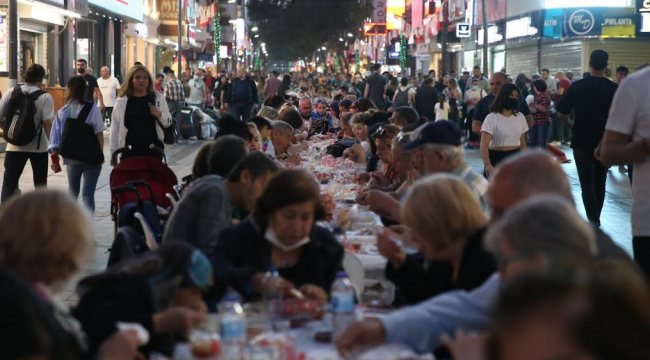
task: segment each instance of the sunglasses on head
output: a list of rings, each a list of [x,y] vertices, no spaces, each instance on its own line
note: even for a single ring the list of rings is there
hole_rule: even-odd
[[[381,126],[377,129],[376,134],[378,134],[379,136],[386,137],[392,137],[392,136],[389,130],[384,128],[385,127]]]

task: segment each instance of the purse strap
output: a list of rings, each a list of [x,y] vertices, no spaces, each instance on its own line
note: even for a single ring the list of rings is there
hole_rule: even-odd
[[[91,111],[94,104],[95,103],[89,102],[84,102],[84,105],[79,115],[76,119],[81,119],[84,123],[85,121],[89,115],[90,111]],[[70,106],[71,108],[71,113],[70,118],[75,119],[74,114],[74,106],[71,102]]]

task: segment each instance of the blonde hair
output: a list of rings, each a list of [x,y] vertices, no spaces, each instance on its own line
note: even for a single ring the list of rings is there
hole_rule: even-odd
[[[37,190],[14,198],[4,205],[0,213],[0,266],[7,268],[30,282],[40,282],[48,286],[68,279],[79,270],[81,260],[92,251],[93,238],[90,219],[87,212],[66,192],[51,190]]]
[[[487,226],[488,220],[482,209],[477,195],[464,183],[456,176],[449,174],[436,174],[417,181],[409,191],[405,201],[401,208],[401,214],[405,224],[422,235],[428,237],[433,244],[436,251],[440,251],[452,244],[466,239],[481,229]]]
[[[269,106],[263,106],[257,115],[266,118],[270,120],[275,121],[279,119],[279,112],[275,109]]]
[[[144,71],[147,75],[149,80],[148,83],[147,94],[153,94],[154,92],[153,79],[151,74],[147,68],[143,66],[139,65],[135,65],[129,69],[129,71],[120,90],[119,97],[129,96],[133,96],[133,77],[137,71]]]
[[[247,125],[250,131],[255,134],[256,132],[258,139],[259,148],[262,149],[262,144],[261,135],[255,123],[249,122],[248,121]],[[250,140],[253,141],[255,140]]]

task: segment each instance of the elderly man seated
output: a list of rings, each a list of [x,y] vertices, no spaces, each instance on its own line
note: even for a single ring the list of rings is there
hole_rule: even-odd
[[[420,352],[431,351],[440,346],[442,334],[452,334],[459,329],[467,331],[482,330],[487,327],[503,284],[520,275],[532,272],[544,272],[552,261],[559,260],[579,261],[593,256],[630,262],[629,258],[604,233],[596,231],[577,214],[566,175],[559,164],[546,154],[539,152],[525,152],[506,160],[497,168],[490,185],[488,196],[493,215],[501,218],[499,223],[492,225],[487,236],[487,244],[495,254],[500,265],[500,273],[496,273],[480,287],[474,290],[449,292],[432,298],[417,305],[405,308],[380,319],[368,319],[351,326],[336,340],[339,351],[344,352],[357,345],[376,345],[386,342],[405,343]],[[515,195],[509,202],[499,202],[515,180],[517,184]]]

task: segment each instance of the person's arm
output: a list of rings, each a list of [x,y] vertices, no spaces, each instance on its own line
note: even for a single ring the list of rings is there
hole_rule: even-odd
[[[643,138],[630,143],[629,140],[635,132],[639,110],[639,106],[643,106],[639,100],[639,93],[634,84],[626,81],[618,89],[612,102],[606,127],[606,131],[602,141],[602,146],[600,150],[600,161],[606,166],[627,164],[641,162],[647,160],[650,155],[650,138]]]
[[[485,119],[487,115],[487,114],[482,113],[484,112],[482,106],[480,106],[481,102],[479,101],[474,109],[474,117],[472,121],[472,131],[476,134],[480,136],[481,134],[481,129],[483,122]]]
[[[525,133],[522,133],[520,140],[521,150],[526,150],[527,146],[525,138]]]
[[[484,173],[488,176],[492,173],[494,169],[489,158],[489,145],[492,139],[493,130],[492,125],[492,119],[489,114],[482,125],[481,131],[480,150],[482,160],[484,164]]]
[[[122,109],[124,101],[119,101],[122,99],[118,99],[115,104],[112,114],[111,119],[111,123],[110,140],[109,149],[111,156],[114,152],[120,148],[120,129],[124,114],[124,110]],[[111,165],[116,165],[115,163]]]
[[[61,114],[60,110],[56,115],[53,122],[50,133],[49,138],[49,144],[48,149],[50,154],[57,154],[60,147],[60,138],[62,133]]]
[[[410,92],[410,94],[412,105],[410,106],[416,106],[417,102],[416,101],[416,94],[414,90]]]
[[[559,119],[570,128],[571,131],[573,131],[574,124],[567,115],[571,113],[574,106],[577,87],[573,83],[568,89],[560,101],[555,107],[555,110],[557,110]]]
[[[164,127],[166,128],[170,126],[171,126],[173,119],[169,110],[168,105],[163,95],[156,93],[157,102],[160,104],[160,109],[161,115],[158,119],[160,124]]]
[[[388,263],[385,269],[385,275],[387,279],[395,283],[405,295],[409,302],[414,304],[428,299],[440,293],[441,290],[436,283],[432,283],[432,276],[428,274],[432,271],[435,272],[435,269],[425,269],[423,256],[420,254],[418,255],[406,255],[403,261],[397,265],[392,261]]]
[[[366,83],[364,93],[364,97],[367,98],[369,93],[370,87],[370,86],[371,85],[367,84]]]
[[[99,102],[99,106],[100,110],[104,110],[105,106],[104,107],[103,97],[100,90],[99,89],[98,84],[94,89],[94,93],[97,98]]]
[[[48,94],[41,95],[44,97],[42,110],[43,122],[43,129],[46,135],[46,138],[49,140],[52,128],[53,120],[55,116],[54,109],[53,98]]]
[[[349,327],[335,342],[340,353],[346,353],[356,346],[366,345],[375,346],[385,343],[398,343],[407,345],[420,353],[430,352],[441,345],[441,334],[453,334],[458,328],[467,331],[480,331],[485,329],[489,326],[492,313],[497,303],[501,282],[498,274],[493,274],[484,284],[470,292],[464,291],[453,291],[442,294],[419,304],[398,310],[378,319],[374,318],[364,320]]]

